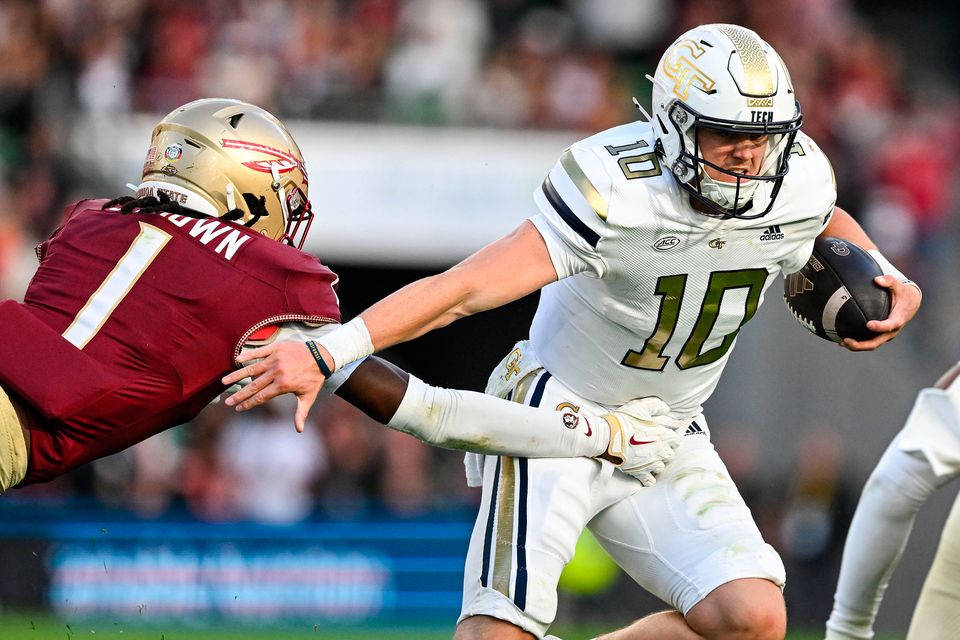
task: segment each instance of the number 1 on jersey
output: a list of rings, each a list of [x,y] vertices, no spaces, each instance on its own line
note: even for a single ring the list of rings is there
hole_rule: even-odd
[[[140,222],[140,232],[100,286],[91,296],[71,324],[62,335],[68,341],[81,349],[94,337],[118,305],[173,236],[156,227]]]

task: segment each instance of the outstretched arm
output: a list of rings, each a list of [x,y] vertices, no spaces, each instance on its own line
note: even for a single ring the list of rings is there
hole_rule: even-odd
[[[603,415],[541,409],[512,402],[481,393],[436,387],[426,384],[389,363],[371,356],[354,369],[349,378],[336,392],[377,421],[435,446],[487,454],[526,457],[599,457],[612,462],[646,486],[654,484],[657,476],[674,456],[682,436],[680,429],[683,424],[668,417],[669,407],[658,398],[649,397],[634,401]]]
[[[875,278],[876,285],[889,289],[893,300],[890,314],[885,320],[868,322],[867,327],[879,335],[869,340],[859,341],[848,338],[843,340],[841,345],[852,351],[872,350],[895,338],[903,327],[912,320],[919,308],[921,300],[921,293],[919,287],[907,280],[879,254],[877,247],[858,223],[843,209],[835,207],[833,216],[821,235],[841,238],[852,242],[871,253],[884,268],[885,275]]]
[[[430,386],[380,358],[368,356],[351,374],[349,379],[339,387],[336,393],[375,420],[394,429],[408,433],[428,444],[444,448],[491,454],[527,457],[593,457],[606,453],[610,434],[608,424],[598,416],[582,416],[570,413],[566,418],[564,413],[525,406],[480,393]]]
[[[600,457],[613,463],[645,485],[654,484],[656,476],[672,458],[681,438],[681,424],[669,417],[669,407],[657,398],[638,399],[603,415],[534,408],[480,393],[430,386],[387,362],[371,356],[334,374],[327,387],[377,421],[435,446],[490,454],[526,457]],[[282,345],[303,345],[303,340],[323,336],[337,325],[308,326],[292,323],[283,326],[267,339]],[[299,397],[295,423],[298,431],[303,431],[309,407],[316,393],[305,402]]]
[[[345,345],[338,359],[318,344],[315,356],[303,343],[288,345],[277,343],[244,352],[239,359],[242,363],[258,360],[225,377],[223,383],[230,385],[246,377],[253,377],[252,382],[225,401],[241,411],[255,407],[282,393],[293,393],[309,408],[326,377],[319,365],[329,371],[338,369],[373,352],[416,337],[450,323],[459,318],[499,306],[520,298],[556,280],[557,275],[543,238],[531,222],[525,221],[514,232],[486,247],[447,271],[412,283],[370,307],[354,320],[324,338],[325,344]]]

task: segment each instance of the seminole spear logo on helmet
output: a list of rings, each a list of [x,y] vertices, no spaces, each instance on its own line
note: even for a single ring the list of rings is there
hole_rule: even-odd
[[[234,139],[224,139],[220,142],[224,148],[238,149],[258,152],[268,155],[271,159],[254,160],[242,162],[242,165],[259,172],[271,174],[275,168],[279,174],[285,174],[298,168],[302,174],[304,183],[308,182],[307,173],[304,163],[291,153],[266,145],[259,143]]]

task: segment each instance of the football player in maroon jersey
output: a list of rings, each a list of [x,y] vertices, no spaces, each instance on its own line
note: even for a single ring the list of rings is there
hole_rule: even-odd
[[[220,379],[237,366],[236,358],[244,348],[283,338],[310,339],[338,326],[337,275],[300,249],[313,220],[303,156],[284,124],[259,107],[232,100],[203,99],[171,111],[154,130],[136,197],[81,201],[67,208],[62,225],[36,250],[40,263],[22,302],[0,301],[0,323],[15,340],[0,341],[0,490],[52,479],[88,461],[120,451],[165,429],[189,421],[226,389]],[[679,435],[652,420],[660,408],[651,398],[596,419],[571,411],[541,411],[481,394],[431,387],[378,358],[367,358],[326,385],[374,418],[435,445],[522,456],[604,456],[649,484],[673,454]],[[504,376],[523,374],[507,366]]]

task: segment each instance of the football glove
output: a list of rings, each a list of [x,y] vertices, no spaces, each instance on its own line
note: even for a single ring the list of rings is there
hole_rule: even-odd
[[[675,450],[679,447],[682,437],[680,430],[682,423],[669,417],[669,406],[658,397],[651,396],[629,402],[601,417],[610,425],[610,438],[606,457],[613,460],[620,470],[638,479],[643,486],[651,486],[656,483],[656,477],[675,456]]]

